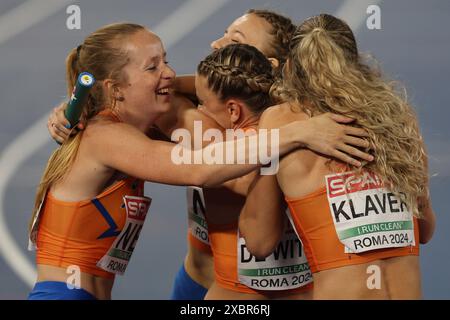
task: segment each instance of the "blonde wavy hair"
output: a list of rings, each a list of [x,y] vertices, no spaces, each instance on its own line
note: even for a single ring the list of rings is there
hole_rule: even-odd
[[[366,163],[362,170],[368,170],[378,175],[388,189],[403,198],[415,216],[420,217],[422,213],[417,201],[428,197],[428,179],[426,154],[415,113],[408,103],[405,91],[401,92],[397,83],[383,79],[379,71],[367,64],[359,54],[353,32],[345,22],[329,14],[320,14],[304,21],[297,29],[290,44],[290,54],[283,72],[283,79],[272,88],[271,92],[279,99],[295,102],[295,106],[311,116],[328,112],[344,115],[355,119],[355,125],[365,129],[369,134],[369,141],[375,158],[373,162]]]
[[[125,38],[145,29],[142,25],[127,23],[115,23],[103,27],[88,36],[81,45],[71,50],[66,59],[67,94],[70,97],[78,76],[81,72],[86,71],[94,75],[96,81],[83,108],[81,119],[86,122],[95,116],[101,111],[107,108],[114,108],[116,101],[116,89],[127,79],[122,70],[129,61],[129,56],[123,48]],[[29,227],[31,227],[42,200],[51,186],[64,178],[74,162],[82,137],[82,132],[78,132],[67,139],[59,148],[54,151],[49,159],[36,192],[35,203]],[[112,91],[106,93],[101,84],[106,79],[113,79]]]

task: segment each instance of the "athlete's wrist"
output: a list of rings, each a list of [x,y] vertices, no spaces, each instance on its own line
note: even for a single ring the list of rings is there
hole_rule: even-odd
[[[307,134],[309,134],[309,132],[305,132],[303,128],[305,121],[294,121],[282,127],[280,130],[284,129],[286,133],[285,133],[288,138],[289,144],[289,151],[299,148],[304,148],[306,145]],[[281,131],[280,134],[281,136]]]

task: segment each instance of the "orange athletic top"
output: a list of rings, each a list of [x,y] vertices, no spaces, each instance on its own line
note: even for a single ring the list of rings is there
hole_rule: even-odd
[[[93,199],[76,202],[67,202],[55,199],[49,191],[42,208],[37,237],[37,249],[36,260],[37,264],[49,265],[66,268],[71,265],[80,266],[80,271],[105,278],[114,278],[114,274],[106,271],[96,266],[97,262],[105,255],[124,226],[126,219],[126,211],[123,199],[124,195],[137,196],[143,196],[143,182],[134,178],[127,178],[109,188]]]
[[[208,227],[210,246],[213,254],[215,275],[215,280],[219,286],[235,291],[246,293],[257,293],[257,291],[239,283],[238,277],[237,254],[237,239],[238,221],[228,224],[211,224],[208,220]]]
[[[307,258],[312,272],[317,272],[349,265],[361,264],[380,259],[392,257],[412,255],[419,255],[419,247],[418,243],[419,239],[418,222],[414,217],[414,233],[416,241],[415,246],[408,246],[404,247],[380,249],[358,253],[344,253],[344,246],[338,238],[329,206],[326,187],[323,187],[318,190],[306,196],[296,199],[286,197],[295,227],[302,241]]]
[[[208,254],[212,254],[211,246],[203,242],[198,239],[193,235],[192,236],[191,230],[188,230],[187,236],[187,240],[190,245],[203,252]]]
[[[238,241],[238,220],[232,223],[226,224],[213,224],[208,220],[208,216],[206,212],[206,218],[208,226],[208,232],[210,244],[210,248],[213,254],[215,274],[215,280],[218,285],[226,289],[242,293],[261,294],[265,290],[255,290],[239,282],[238,273],[238,257],[237,253]],[[312,289],[312,285],[311,283],[299,288],[286,290],[278,290],[278,292],[293,293],[303,292]],[[246,132],[251,129],[256,129],[250,126],[242,129]]]
[[[96,266],[97,262],[105,255],[124,226],[127,216],[124,200],[124,195],[135,196],[144,196],[144,181],[129,177],[114,184],[92,200],[86,200],[75,202],[62,201],[55,198],[48,191],[40,213],[36,243],[37,247],[36,260],[37,264],[48,265],[65,268],[71,265],[77,265],[82,272],[105,278],[114,278],[114,274],[106,271]],[[121,121],[114,115],[106,111],[100,113],[110,117],[115,121]]]
[[[250,288],[245,285],[240,283],[238,277],[238,258],[237,253],[238,239],[238,221],[227,224],[211,224],[208,220],[208,228],[211,247],[213,254],[216,283],[223,288],[242,293],[261,294],[265,290],[257,290]],[[313,284],[311,283],[302,287],[286,290],[278,290],[278,292],[289,293],[293,294],[309,290],[313,288]]]

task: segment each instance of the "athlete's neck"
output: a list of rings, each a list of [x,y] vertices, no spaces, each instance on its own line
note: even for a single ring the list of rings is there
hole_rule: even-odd
[[[145,117],[141,115],[131,112],[125,108],[117,108],[112,112],[122,121],[131,125],[137,128],[140,132],[147,133],[154,125],[155,121],[160,115],[151,114],[151,113],[145,115]]]
[[[234,130],[239,129],[252,128],[256,128],[258,125],[259,120],[259,116],[253,115],[250,116],[245,118],[240,121],[233,123],[233,127],[232,127]]]

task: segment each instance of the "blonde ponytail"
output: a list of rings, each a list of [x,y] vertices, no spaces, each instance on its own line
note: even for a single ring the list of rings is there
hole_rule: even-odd
[[[66,59],[66,70],[67,92],[69,98],[80,72],[86,71],[92,73],[97,80],[92,88],[81,116],[81,120],[87,122],[99,112],[107,107],[111,108],[114,104],[111,93],[104,93],[101,83],[106,79],[111,79],[115,81],[116,85],[120,85],[124,81],[124,76],[122,72],[123,67],[128,63],[129,58],[125,50],[122,49],[124,44],[122,39],[146,28],[138,24],[126,23],[118,23],[105,26],[88,36],[85,40],[83,44],[71,50]],[[40,204],[50,187],[62,180],[71,168],[75,160],[82,138],[83,132],[75,132],[75,134],[68,138],[59,148],[54,151],[49,159],[37,189],[34,207],[30,223],[30,230],[39,208]]]
[[[417,199],[428,195],[428,175],[425,164],[426,157],[415,113],[399,90],[396,83],[384,80],[379,73],[363,62],[359,55],[353,33],[346,23],[330,15],[324,14],[310,18],[298,27],[292,39],[289,61],[284,71],[284,79],[273,90],[277,95],[296,102],[303,112],[313,115],[329,112],[345,115],[356,119],[355,125],[365,129],[369,133],[371,146],[376,160],[366,164],[364,170],[368,170],[378,175],[389,189],[405,198],[414,215],[419,216]]]

